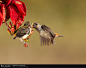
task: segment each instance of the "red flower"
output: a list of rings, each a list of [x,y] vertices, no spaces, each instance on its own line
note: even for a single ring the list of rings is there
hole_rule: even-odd
[[[3,20],[5,23],[5,5],[3,3],[2,5],[0,0],[0,26],[1,26]]]
[[[10,12],[10,17],[13,23],[13,25],[16,25],[17,21],[21,20],[22,21],[23,20],[25,15],[26,15],[26,7],[24,3],[20,1],[14,0],[12,0],[12,2],[8,9],[10,10],[9,14]]]
[[[15,26],[19,20],[23,21],[24,17],[26,16],[26,7],[25,4],[21,1],[20,0],[0,0],[0,27],[2,23],[4,21],[4,22],[8,20],[10,17],[12,21],[12,25]],[[6,9],[6,12],[5,12],[5,9]],[[6,16],[5,16],[5,13],[6,13]],[[6,17],[6,18],[5,18]]]

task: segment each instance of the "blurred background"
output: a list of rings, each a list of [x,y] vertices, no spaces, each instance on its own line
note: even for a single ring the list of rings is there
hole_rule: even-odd
[[[30,39],[30,42],[28,42],[29,47],[24,47],[22,42],[19,41],[21,40],[15,39],[17,40],[13,40],[13,37],[8,34],[7,31],[7,27],[4,23],[0,28],[0,64],[86,64],[86,30],[86,0],[20,0],[22,1],[26,4],[27,8],[27,14],[25,18],[25,21],[35,22],[39,22],[41,24],[45,25],[49,27],[55,32],[64,36],[64,37],[55,38],[55,40],[57,44],[55,45],[45,46],[41,46],[40,43],[40,38],[39,33],[35,30],[33,28],[34,32]]]

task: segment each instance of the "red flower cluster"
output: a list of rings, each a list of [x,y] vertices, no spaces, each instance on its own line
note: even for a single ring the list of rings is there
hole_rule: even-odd
[[[11,18],[12,22],[12,24],[10,21],[9,25],[12,27],[10,27],[11,31],[13,29],[18,29],[21,24],[22,26],[23,20],[24,22],[24,18],[26,15],[26,7],[24,3],[22,1],[18,0],[0,0],[0,27],[2,23],[5,22],[10,18]],[[12,34],[14,31],[16,30],[12,31]]]

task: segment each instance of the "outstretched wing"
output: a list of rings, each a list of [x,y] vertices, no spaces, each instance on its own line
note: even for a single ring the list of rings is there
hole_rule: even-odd
[[[49,31],[52,36],[55,37],[55,35],[53,31],[48,27],[44,25],[42,25],[41,28],[47,31]]]
[[[41,46],[43,44],[44,45],[48,45],[52,43],[53,45],[53,40],[55,36],[54,32],[48,27],[44,25],[43,25],[40,27],[44,30],[40,32]]]
[[[53,45],[53,39],[44,37],[40,35],[41,45],[48,45],[48,46],[52,43]]]

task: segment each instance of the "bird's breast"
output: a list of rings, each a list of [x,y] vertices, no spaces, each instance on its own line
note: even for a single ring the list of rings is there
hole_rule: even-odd
[[[27,34],[23,36],[22,39],[26,39],[29,35],[30,34]]]

